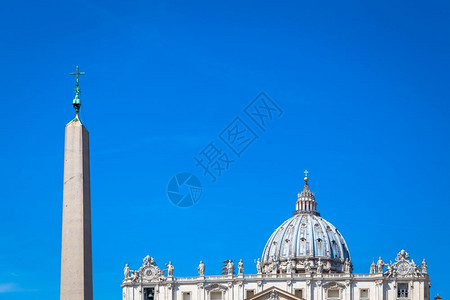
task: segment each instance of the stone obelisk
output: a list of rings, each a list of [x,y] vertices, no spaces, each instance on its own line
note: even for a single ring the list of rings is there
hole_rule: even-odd
[[[81,122],[78,115],[81,104],[79,96],[80,92],[78,81],[79,75],[83,75],[85,72],[79,72],[77,65],[76,72],[71,74],[76,76],[76,80],[75,97],[73,103],[76,114],[74,119],[65,126],[64,173],[63,200],[62,244],[61,255],[61,277],[60,300],[93,300],[92,265],[91,234],[90,184],[89,141],[89,134],[87,130]]]

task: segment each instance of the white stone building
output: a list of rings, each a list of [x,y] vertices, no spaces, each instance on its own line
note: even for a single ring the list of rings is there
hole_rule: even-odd
[[[242,261],[238,262],[236,271],[233,261],[229,261],[225,270],[226,275],[204,276],[205,265],[200,261],[197,277],[174,277],[174,268],[170,261],[162,271],[151,256],[145,257],[142,265],[137,271],[130,271],[127,264],[124,269],[123,292],[123,300],[298,300],[302,299],[313,300],[392,300],[396,299],[429,300],[430,281],[425,260],[418,266],[403,249],[397,255],[394,262],[386,263],[380,258],[370,266],[370,272],[366,274],[352,274],[352,263],[349,249],[342,235],[330,222],[320,217],[314,195],[309,189],[307,176],[305,179],[305,184],[302,192],[298,196],[293,216],[281,224],[270,237],[263,251],[262,258],[256,262],[256,274],[245,274]]]

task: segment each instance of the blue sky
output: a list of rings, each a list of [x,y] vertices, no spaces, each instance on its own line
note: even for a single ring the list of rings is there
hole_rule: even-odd
[[[207,274],[219,274],[222,259],[244,259],[246,273],[255,273],[253,260],[259,257],[269,236],[293,212],[297,194],[303,186],[303,169],[310,170],[310,185],[322,216],[340,229],[349,246],[356,273],[368,272],[372,258],[394,259],[398,251],[405,248],[416,262],[426,257],[431,275],[431,294],[449,298],[446,261],[450,248],[448,220],[450,151],[449,134],[450,6],[447,1],[272,1],[9,1],[2,4],[0,61],[2,65],[1,138],[0,299],[59,299],[64,125],[72,119],[73,77],[68,75],[77,65],[88,74],[81,78],[82,120],[90,132],[94,298],[99,299],[121,299],[122,268],[126,262],[135,270],[148,253],[161,265],[171,260],[177,276],[195,275],[199,260],[205,261]],[[213,184],[192,159],[227,126],[263,90],[283,109],[283,115],[269,124],[265,133],[254,127],[259,137]],[[166,188],[173,175],[190,171],[202,181],[203,195],[195,206],[183,209],[175,206],[167,199]]]

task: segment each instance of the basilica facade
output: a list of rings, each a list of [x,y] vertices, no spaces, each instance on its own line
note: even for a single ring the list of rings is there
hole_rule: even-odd
[[[170,262],[161,269],[149,254],[144,259],[142,265],[136,270],[130,270],[128,264],[124,267],[123,300],[303,300],[429,300],[430,279],[427,273],[427,265],[425,259],[417,265],[406,251],[402,250],[387,264],[381,257],[370,265],[368,274],[356,274],[352,272],[353,267],[349,249],[343,237],[336,227],[320,216],[314,194],[309,189],[307,176],[305,176],[304,188],[298,195],[293,216],[282,223],[271,235],[264,248],[261,259],[256,260],[255,272],[247,273],[242,260],[238,262],[228,261],[222,275],[211,276],[205,275],[205,266],[203,262],[198,263],[198,276],[186,277],[174,277],[174,265]]]

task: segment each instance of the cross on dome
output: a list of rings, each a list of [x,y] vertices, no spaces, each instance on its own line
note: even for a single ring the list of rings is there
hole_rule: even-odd
[[[304,173],[305,175],[304,179],[305,183],[302,191],[298,194],[298,198],[296,204],[296,210],[293,214],[304,213],[318,215],[320,215],[318,211],[316,210],[317,206],[317,203],[315,202],[315,198],[314,194],[310,191],[308,184],[308,177],[309,171],[305,169]]]

